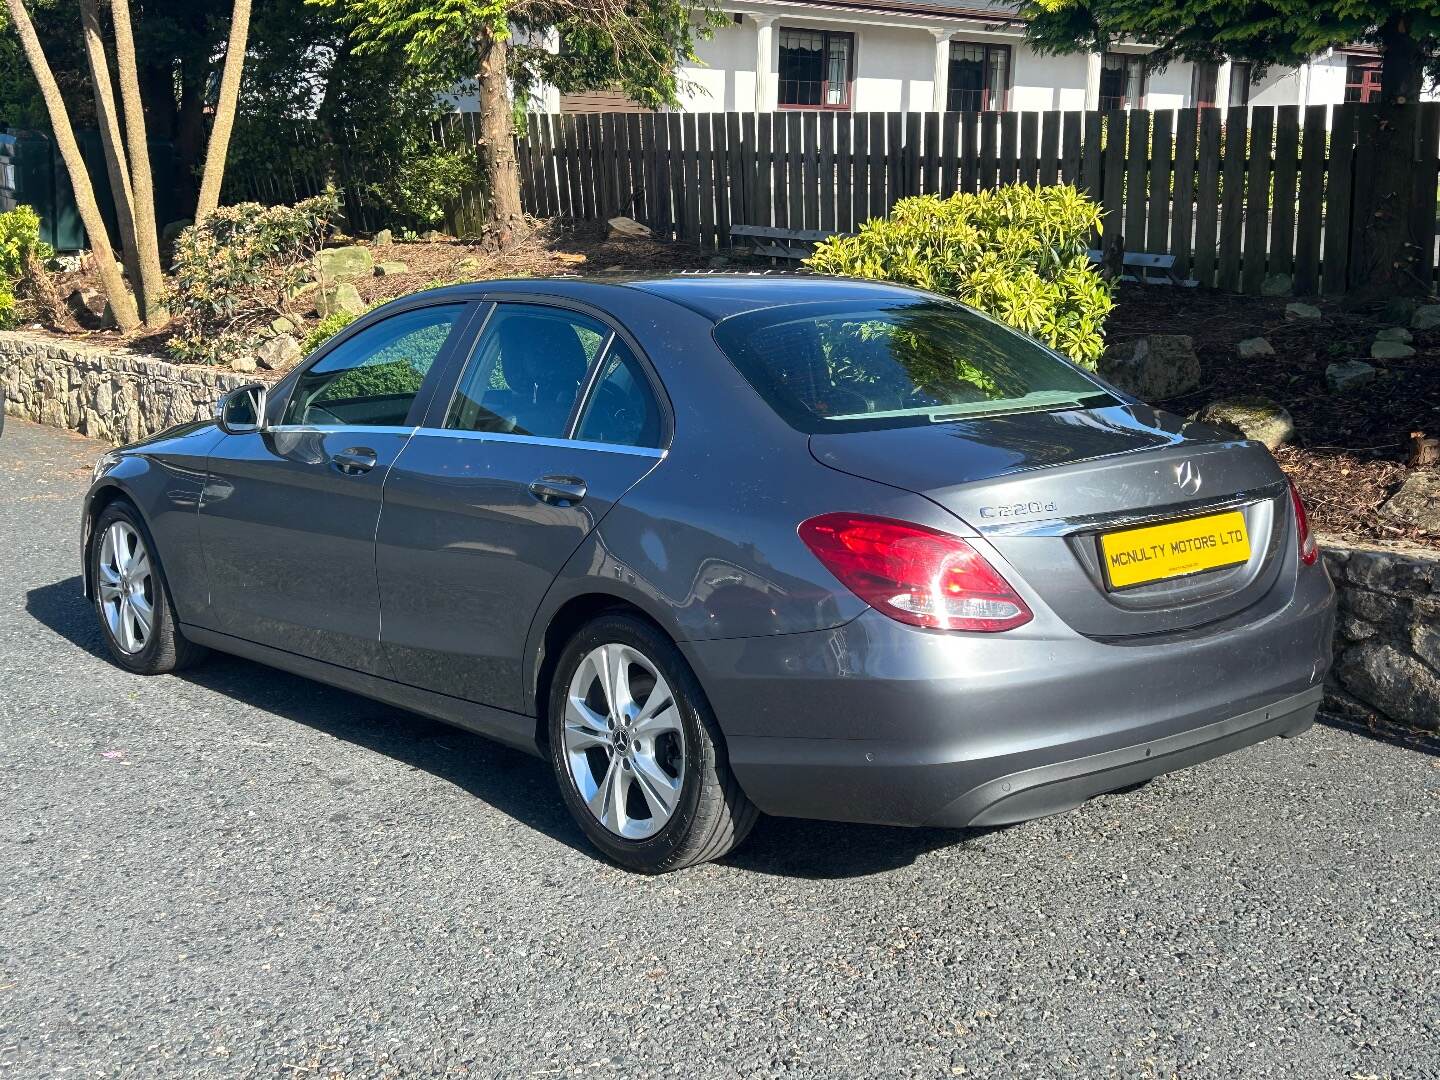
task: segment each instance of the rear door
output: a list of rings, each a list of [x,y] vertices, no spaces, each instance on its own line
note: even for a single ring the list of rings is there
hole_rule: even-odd
[[[374,540],[384,479],[424,411],[447,352],[461,336],[474,305],[455,303],[413,308],[364,327],[326,351],[286,383],[277,423],[264,432],[224,436],[211,453],[199,522],[210,587],[211,617],[216,629],[247,640],[378,675],[390,675],[379,644],[379,602],[374,569]]]
[[[657,384],[635,348],[595,313],[542,304],[506,302],[495,306],[450,395],[438,395],[423,424],[398,458],[386,482],[376,550],[385,652],[398,678],[414,686],[516,711],[523,706],[521,667],[526,636],[540,602],[561,568],[616,500],[661,460],[669,425]]]

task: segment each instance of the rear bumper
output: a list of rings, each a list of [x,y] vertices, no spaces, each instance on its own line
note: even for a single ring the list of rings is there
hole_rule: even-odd
[[[905,825],[992,826],[1069,810],[1090,797],[1216,757],[1277,735],[1293,736],[1310,727],[1321,700],[1334,626],[1334,592],[1322,567],[1308,568],[1293,596],[1248,623],[1185,640],[1123,645],[1102,643],[1042,626],[996,636],[943,634],[912,630],[872,611],[831,632],[681,645],[705,686],[727,738],[731,765],[749,798],[769,814]]]

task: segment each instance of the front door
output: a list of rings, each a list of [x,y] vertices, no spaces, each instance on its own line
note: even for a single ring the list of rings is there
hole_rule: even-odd
[[[502,303],[492,313],[450,401],[436,400],[426,421],[399,457],[387,480],[376,549],[385,648],[398,680],[443,693],[514,711],[523,707],[521,663],[528,629],[546,591],[567,560],[618,498],[661,459],[665,423],[650,376],[631,350],[600,321],[578,312],[532,304]]]
[[[379,645],[379,606],[374,567],[374,539],[385,475],[411,436],[428,390],[427,377],[462,330],[471,306],[451,303],[413,309],[368,325],[335,344],[286,384],[290,387],[277,423],[265,432],[225,436],[212,452],[199,519],[215,629],[240,638],[382,676],[390,674]]]

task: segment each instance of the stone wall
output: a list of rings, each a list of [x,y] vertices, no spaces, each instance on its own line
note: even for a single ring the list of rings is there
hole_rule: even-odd
[[[230,389],[254,381],[254,377],[206,367],[177,365],[119,348],[95,346],[46,335],[0,331],[0,391],[8,414],[81,432],[90,437],[118,443],[133,441],[178,423],[212,416],[214,403]]]
[[[1406,545],[1386,546],[1325,544],[1321,543],[1340,598],[1336,643],[1336,656],[1327,708],[1364,721],[1373,712],[1388,721],[1440,732],[1440,552]]]

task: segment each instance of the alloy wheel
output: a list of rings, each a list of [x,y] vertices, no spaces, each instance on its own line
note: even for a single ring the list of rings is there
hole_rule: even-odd
[[[644,840],[656,834],[670,821],[680,801],[684,780],[685,740],[682,719],[673,693],[655,663],[631,646],[615,643],[598,646],[583,657],[572,678],[566,695],[563,734],[565,758],[570,778],[591,815],[608,831],[627,840]]]
[[[101,544],[96,579],[100,605],[112,639],[123,652],[132,655],[140,653],[151,640],[154,629],[157,590],[150,557],[138,532],[124,521],[114,521],[106,530]]]

